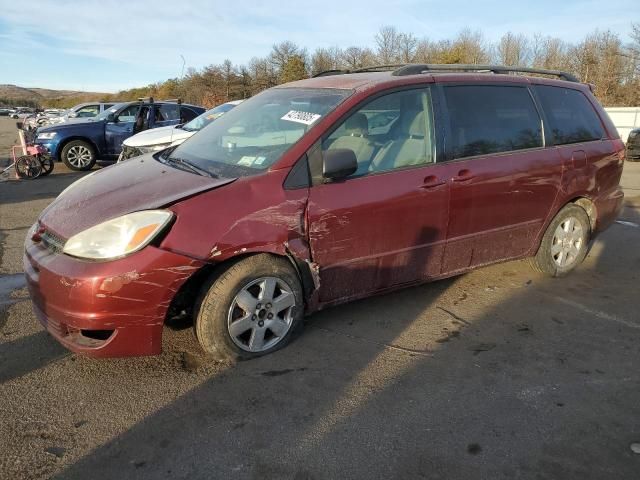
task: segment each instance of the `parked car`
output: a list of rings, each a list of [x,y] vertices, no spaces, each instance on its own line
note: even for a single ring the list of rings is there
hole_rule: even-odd
[[[529,257],[535,269],[555,278],[565,275],[582,263],[591,240],[610,225],[620,212],[624,194],[619,185],[624,159],[624,144],[589,88],[566,73],[531,70],[525,72],[554,75],[565,80],[513,75],[510,67],[408,65],[392,71],[365,71],[307,79],[272,88],[250,98],[180,145],[92,173],[69,187],[42,213],[27,235],[23,267],[37,316],[48,331],[67,348],[93,357],[159,354],[164,320],[182,311],[193,314],[196,336],[205,351],[222,357],[250,358],[269,353],[286,345],[303,325],[303,316],[332,305],[454,275],[496,262]],[[368,122],[383,113],[393,125],[384,133],[370,135]]]
[[[63,161],[71,170],[90,170],[99,158],[103,164],[114,163],[121,151],[122,143],[125,139],[143,130],[183,123],[185,117],[193,118],[206,110],[201,107],[166,101],[137,101],[116,104],[93,118],[47,126],[38,129],[35,143],[45,146],[55,160]]]
[[[627,141],[626,148],[627,149],[626,154],[627,160],[633,162],[640,161],[640,128],[630,131]]]
[[[139,133],[125,140],[122,146],[122,151],[118,159],[118,162],[147,153],[159,151],[172,146],[178,145],[209,124],[214,120],[232,109],[244,100],[237,100],[224,103],[213,108],[186,123],[173,126],[163,127],[157,128]]]
[[[6,108],[0,108],[0,116],[8,116],[14,112],[10,109]]]
[[[65,111],[61,112],[56,116],[50,119],[50,124],[63,123],[71,121],[83,120],[89,118],[93,118],[111,108],[116,103],[97,103],[85,103],[79,104]]]
[[[23,119],[35,113],[35,109],[26,107],[18,107],[11,114],[10,112],[10,117],[14,119]]]

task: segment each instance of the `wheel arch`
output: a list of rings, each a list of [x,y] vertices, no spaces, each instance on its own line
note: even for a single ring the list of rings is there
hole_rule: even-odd
[[[70,136],[59,142],[55,156],[59,161],[63,161],[61,155],[62,151],[67,144],[73,141],[83,141],[89,144],[93,148],[96,158],[100,152],[100,151],[95,142],[89,138],[81,136],[76,135],[74,136]]]
[[[584,209],[589,219],[591,231],[594,232],[596,227],[597,221],[597,211],[595,203],[592,200],[585,196],[580,196],[574,198],[561,207],[562,208],[569,204],[574,204]]]
[[[562,209],[571,204],[579,206],[584,209],[589,219],[591,231],[595,230],[597,222],[597,212],[595,204],[587,195],[577,195],[558,204],[558,205],[549,215],[539,232],[531,250],[527,256],[535,255],[540,246],[545,233],[551,223]]]
[[[311,267],[307,261],[298,258],[289,252],[280,253],[264,250],[260,251],[243,252],[216,263],[207,263],[194,273],[190,277],[176,292],[167,311],[165,322],[170,321],[171,318],[180,316],[182,311],[186,312],[189,319],[193,318],[193,311],[204,284],[211,281],[240,261],[256,255],[267,255],[277,258],[287,259],[295,271],[302,287],[305,306],[307,305],[315,288],[314,278]]]

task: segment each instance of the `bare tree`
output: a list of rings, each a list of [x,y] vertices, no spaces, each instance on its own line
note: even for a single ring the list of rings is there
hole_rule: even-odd
[[[497,62],[503,65],[516,66],[522,67],[527,65],[530,57],[529,46],[529,42],[525,35],[519,34],[513,34],[512,32],[508,32],[502,36],[497,46]]]
[[[374,38],[377,48],[376,52],[378,59],[381,64],[391,64],[397,62],[401,52],[401,34],[392,26],[382,26]]]
[[[409,33],[401,33],[398,37],[398,45],[399,58],[401,62],[406,63],[410,63],[415,61],[415,57],[418,44],[418,40],[413,34]]]
[[[487,63],[490,58],[489,49],[481,31],[472,31],[469,29],[463,29],[458,35],[453,44],[453,48],[455,55],[459,58],[459,62],[454,63],[477,64]]]
[[[345,49],[342,54],[342,62],[346,68],[352,70],[369,66],[375,64],[375,54],[371,49],[354,46],[352,46]]]
[[[567,66],[568,60],[567,45],[560,39],[547,36],[535,35],[532,50],[532,65],[537,68],[553,69],[557,69],[561,70]]]
[[[316,74],[324,71],[341,69],[343,53],[338,47],[332,47],[330,48],[319,48],[314,51],[311,58],[311,73]]]
[[[287,40],[273,45],[269,58],[270,61],[277,71],[281,71],[291,58],[298,56],[306,59],[306,50],[292,42]]]

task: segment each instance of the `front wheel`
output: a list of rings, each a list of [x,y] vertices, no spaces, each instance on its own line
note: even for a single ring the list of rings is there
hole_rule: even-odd
[[[589,218],[584,209],[574,204],[570,204],[561,209],[546,230],[537,253],[531,260],[532,268],[551,277],[560,277],[567,274],[583,261],[587,253],[591,230]]]
[[[61,154],[61,158],[68,168],[75,171],[86,171],[91,169],[94,165],[96,161],[96,154],[92,146],[87,142],[80,140],[76,140],[70,142],[63,147]]]
[[[42,171],[41,175],[44,176],[48,175],[53,171],[54,167],[54,163],[52,158],[48,155],[41,155],[39,159],[41,164],[42,170]]]
[[[270,353],[283,347],[290,342],[293,336],[303,323],[303,298],[302,291],[296,271],[286,259],[265,254],[260,254],[240,260],[227,270],[212,279],[204,288],[196,308],[195,332],[199,342],[205,351],[218,357],[230,359],[249,359]]]

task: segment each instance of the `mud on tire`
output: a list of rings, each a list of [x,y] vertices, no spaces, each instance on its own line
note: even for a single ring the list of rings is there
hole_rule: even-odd
[[[200,344],[206,352],[220,359],[240,360],[253,358],[271,353],[287,345],[299,331],[303,325],[304,302],[302,290],[297,272],[287,259],[267,254],[258,254],[240,260],[230,265],[227,269],[212,276],[204,286],[196,303],[195,316],[195,333]]]
[[[591,223],[585,210],[580,206],[570,203],[560,210],[546,230],[536,255],[530,259],[530,263],[534,270],[552,277],[560,277],[568,274],[583,261],[588,251],[588,246],[591,235]]]

